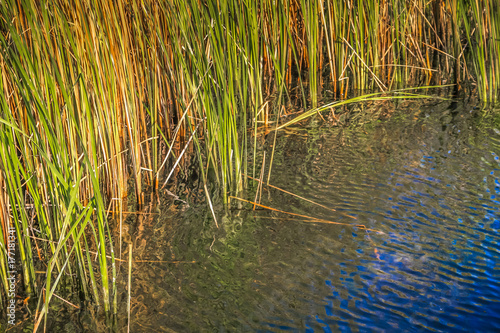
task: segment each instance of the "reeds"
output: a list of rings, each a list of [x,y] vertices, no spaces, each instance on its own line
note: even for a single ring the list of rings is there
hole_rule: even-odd
[[[22,263],[22,283],[25,292],[39,294],[46,289],[46,298],[40,314],[47,313],[50,299],[59,281],[67,279],[108,311],[116,311],[116,296],[114,250],[108,225],[107,207],[120,212],[131,181],[140,205],[145,187],[158,190],[159,180],[171,179],[189,156],[197,154],[202,181],[215,183],[226,203],[229,194],[243,190],[249,152],[253,147],[256,156],[258,126],[268,126],[280,116],[278,110],[295,106],[319,112],[322,93],[328,90],[341,99],[367,89],[383,92],[415,85],[435,85],[454,82],[477,87],[480,98],[496,101],[500,76],[500,7],[497,1],[444,0],[440,1],[302,1],[252,1],[246,0],[218,1],[180,0],[164,1],[58,0],[47,3],[24,0],[3,0],[0,11],[0,107],[0,220],[2,224],[0,262],[3,291],[7,290],[5,232],[10,222],[16,227],[18,256]],[[45,269],[45,285],[35,277],[35,269]],[[97,256],[90,255],[90,249],[98,252]]]

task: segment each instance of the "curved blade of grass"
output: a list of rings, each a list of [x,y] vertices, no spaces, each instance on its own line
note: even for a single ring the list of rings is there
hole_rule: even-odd
[[[318,113],[332,108],[355,103],[359,102],[370,101],[374,101],[412,98],[415,99],[429,98],[433,98],[444,99],[441,97],[420,94],[420,95],[408,93],[405,91],[412,90],[420,90],[425,89],[447,87],[445,86],[424,86],[426,87],[408,88],[396,90],[389,92],[381,92],[368,94],[364,95],[341,101],[336,101],[308,111],[285,123],[277,127],[275,130],[279,130],[301,121],[310,117]]]

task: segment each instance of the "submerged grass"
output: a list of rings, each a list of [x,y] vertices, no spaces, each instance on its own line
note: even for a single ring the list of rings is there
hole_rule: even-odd
[[[245,187],[246,175],[256,177],[255,170],[247,170],[248,151],[252,148],[256,157],[258,126],[282,128],[330,108],[365,100],[421,97],[402,90],[397,96],[388,92],[411,86],[457,83],[463,88],[472,87],[483,100],[496,101],[500,76],[500,4],[495,1],[442,0],[438,1],[303,1],[254,1],[238,0],[226,1],[174,0],[165,2],[96,0],[37,2],[25,0],[4,0],[0,9],[0,223],[1,302],[8,296],[9,226],[15,235],[15,256],[22,274],[16,276],[23,294],[40,296],[45,289],[45,299],[37,311],[37,325],[46,317],[51,299],[61,281],[66,281],[109,312],[117,312],[115,247],[111,240],[106,207],[112,205],[120,213],[130,186],[135,192],[138,204],[142,204],[144,188],[158,190],[160,182],[173,179],[185,159],[194,154],[198,156],[200,177],[214,216],[211,183],[220,190],[223,202]],[[309,110],[288,123],[279,124],[282,111],[292,106]],[[331,104],[320,105],[324,92],[342,100]],[[378,91],[368,95],[344,99],[363,89]],[[35,270],[45,270],[45,284],[35,277]]]

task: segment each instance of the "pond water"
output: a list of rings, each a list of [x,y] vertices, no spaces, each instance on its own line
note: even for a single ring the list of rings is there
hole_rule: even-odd
[[[135,263],[133,269],[131,332],[345,332],[400,331],[499,332],[500,328],[500,136],[496,120],[471,107],[452,105],[433,105],[351,130],[323,126],[282,131],[277,137],[270,184],[314,202],[310,202],[268,186],[262,186],[261,204],[279,210],[315,218],[315,220],[260,208],[254,210],[246,204],[219,216],[217,228],[205,203],[195,208],[182,205],[162,210],[157,216],[137,220],[132,237],[135,246],[134,259],[151,261]],[[266,178],[273,139],[272,133],[264,144],[267,151]],[[243,197],[253,201],[255,190]],[[82,327],[94,327],[89,318]],[[118,326],[127,325],[123,314]],[[126,308],[124,295],[120,304]]]

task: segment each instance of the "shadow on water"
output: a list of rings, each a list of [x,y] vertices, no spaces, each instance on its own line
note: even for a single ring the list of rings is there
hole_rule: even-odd
[[[308,222],[265,209],[252,210],[244,205],[221,218],[217,230],[205,203],[195,208],[187,208],[184,204],[156,210],[158,214],[139,220],[125,240],[134,244],[131,332],[260,331],[324,332],[347,331],[420,331],[487,332],[500,331],[500,247],[498,231],[500,227],[500,135],[498,119],[462,105],[447,107],[437,105],[412,111],[383,122],[375,122],[355,130],[332,128],[311,128],[306,131],[286,130],[278,135],[271,179],[272,184],[314,201],[335,211],[317,206],[267,186],[263,187],[261,204],[281,210],[347,224],[362,224],[381,233],[371,232],[351,226]],[[126,313],[119,313],[118,327],[126,327]],[[125,305],[126,294],[119,301]]]

